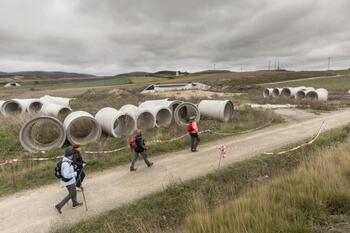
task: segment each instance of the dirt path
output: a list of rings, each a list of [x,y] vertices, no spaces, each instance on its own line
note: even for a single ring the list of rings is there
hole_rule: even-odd
[[[149,169],[145,167],[143,163],[139,162],[139,170],[135,173],[130,173],[127,165],[97,173],[92,177],[88,176],[85,182],[86,197],[88,201],[89,211],[85,212],[84,208],[73,210],[66,205],[61,216],[53,210],[53,205],[66,195],[66,191],[57,184],[45,186],[39,189],[26,191],[0,199],[0,229],[1,233],[46,232],[55,227],[61,227],[65,224],[71,224],[90,217],[97,215],[126,203],[137,200],[150,193],[163,190],[168,185],[174,182],[188,180],[195,177],[202,176],[217,169],[218,161],[218,145],[223,144],[228,147],[228,156],[223,162],[224,166],[255,156],[310,137],[316,133],[323,121],[326,121],[325,130],[341,126],[350,123],[350,109],[338,112],[316,116],[314,118],[296,122],[291,122],[250,133],[225,139],[219,142],[213,142],[200,147],[200,152],[194,154],[187,151],[183,151],[154,158],[155,166]],[[82,200],[81,193],[78,198]]]

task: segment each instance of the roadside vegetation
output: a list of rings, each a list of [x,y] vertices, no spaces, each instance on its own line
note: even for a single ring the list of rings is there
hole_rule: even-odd
[[[153,232],[220,232],[224,233],[230,232],[332,232],[326,230],[335,226],[337,222],[345,221],[350,209],[350,182],[349,178],[350,170],[349,138],[350,134],[350,126],[345,128],[332,130],[320,136],[314,143],[299,150],[282,155],[262,155],[248,160],[242,161],[204,177],[197,178],[187,182],[170,185],[164,191],[149,195],[138,201],[113,210],[65,229],[56,230],[57,233],[81,233],[100,232],[119,233],[136,232],[140,233]]]

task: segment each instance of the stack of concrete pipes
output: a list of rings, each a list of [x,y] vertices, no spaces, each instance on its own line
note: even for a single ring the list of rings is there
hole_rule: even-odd
[[[97,112],[95,116],[83,111],[72,112],[61,117],[57,114],[51,114],[55,116],[41,116],[30,121],[23,126],[20,133],[20,141],[23,147],[28,151],[32,152],[45,151],[56,148],[61,148],[67,139],[72,144],[78,144],[83,145],[97,141],[100,137],[102,133],[116,138],[133,134],[136,129],[146,130],[157,127],[167,127],[174,121],[180,125],[184,125],[192,117],[198,121],[202,118],[212,119],[226,122],[233,117],[234,107],[232,102],[227,100],[222,101],[208,100],[203,100],[197,105],[189,102],[173,101],[166,99],[160,100],[152,100],[143,102],[137,106],[128,104],[123,106],[118,110],[114,108],[108,107],[103,108]],[[58,132],[56,140],[47,144],[42,144],[35,140],[33,135],[32,130],[35,125],[46,125],[49,124]]]
[[[263,93],[263,97],[266,98],[275,98],[280,97],[289,98],[293,98],[297,100],[301,100],[320,101],[327,101],[328,99],[328,92],[326,89],[322,88],[316,89],[312,87],[306,87],[302,86],[300,87],[287,87],[281,88],[275,87],[277,88],[268,88],[264,89]]]

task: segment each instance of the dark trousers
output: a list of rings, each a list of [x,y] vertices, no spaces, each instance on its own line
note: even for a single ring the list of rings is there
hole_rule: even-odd
[[[135,168],[135,164],[138,159],[140,155],[141,154],[144,160],[144,161],[147,165],[148,166],[152,165],[151,164],[149,160],[147,159],[147,155],[146,151],[141,152],[137,152],[135,151],[133,160],[132,161],[130,168],[133,169]]]
[[[84,171],[81,169],[79,170],[78,168],[77,173],[78,175],[76,179],[77,180],[76,185],[76,187],[80,188],[83,181],[85,177],[86,176]]]
[[[191,151],[196,151],[197,149],[197,147],[200,141],[200,139],[198,135],[199,134],[190,134],[191,140]]]
[[[76,186],[77,185],[74,184],[70,185],[66,186],[66,187],[68,191],[68,195],[58,204],[57,203],[57,207],[62,208],[71,198],[72,200],[73,206],[76,206],[78,204],[77,199]]]

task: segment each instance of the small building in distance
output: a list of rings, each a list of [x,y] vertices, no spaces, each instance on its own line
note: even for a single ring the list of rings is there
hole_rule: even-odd
[[[153,84],[144,89],[141,93],[142,94],[146,94],[151,93],[168,91],[181,90],[206,90],[210,89],[210,85],[209,87],[208,85],[196,82],[190,82],[188,83],[183,83],[163,84]]]
[[[18,83],[14,82],[11,82],[4,85],[5,88],[10,88],[18,87],[22,86]]]

